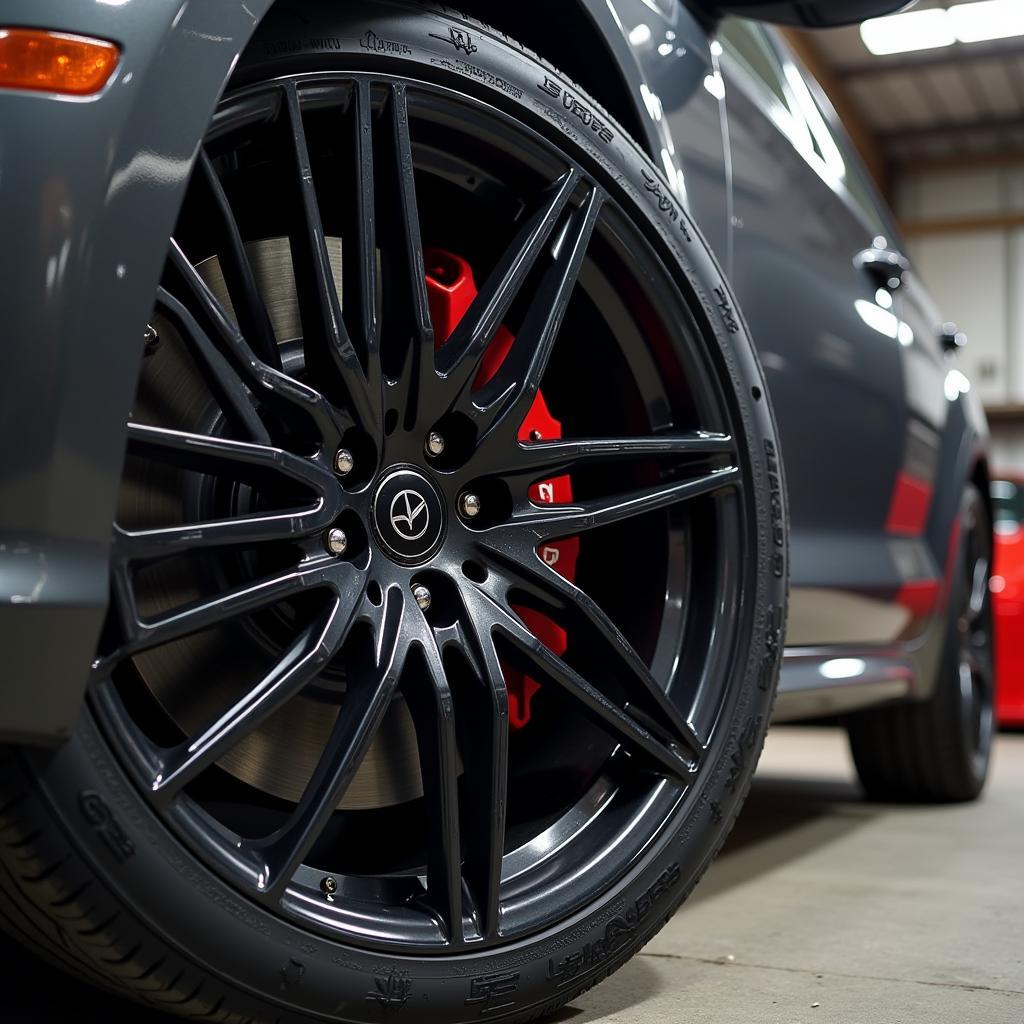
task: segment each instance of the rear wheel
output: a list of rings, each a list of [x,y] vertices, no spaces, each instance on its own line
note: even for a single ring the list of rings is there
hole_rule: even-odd
[[[992,561],[992,528],[985,500],[974,485],[967,486],[961,508],[958,549],[950,601],[943,659],[932,696],[925,702],[866,710],[852,717],[849,726],[851,748],[860,780],[870,795],[878,799],[925,801],[966,801],[979,796],[987,777],[993,731],[994,678],[992,601],[989,586]]]
[[[79,734],[56,754],[13,753],[2,794],[19,927],[41,945],[55,922],[67,941],[50,954],[93,977],[227,1018],[373,1020],[400,1008],[406,1020],[454,1022],[499,1012],[521,1020],[555,1008],[620,965],[656,931],[705,869],[739,810],[763,740],[778,671],[785,600],[785,511],[774,429],[755,355],[719,270],[656,170],[586,96],[502,36],[424,7],[352,3],[331,30],[332,55],[294,40],[290,22],[266,24],[212,121],[178,226],[157,300],[132,420],[113,551],[111,609]],[[459,40],[485,74],[469,74],[451,52]]]

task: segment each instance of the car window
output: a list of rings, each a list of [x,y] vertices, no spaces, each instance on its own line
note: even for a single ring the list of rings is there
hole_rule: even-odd
[[[723,49],[740,67],[761,94],[771,118],[833,190],[843,193],[860,214],[870,234],[886,236],[892,231],[889,219],[880,209],[876,195],[851,145],[842,132],[833,129],[836,117],[813,80],[809,80],[795,61],[777,49],[763,25],[743,19],[729,18],[723,22],[719,35]]]
[[[807,99],[817,113],[817,124],[811,128],[816,138],[828,137],[842,165],[839,176],[851,199],[857,207],[874,234],[887,235],[892,231],[889,217],[884,212],[876,192],[852,144],[844,132],[834,130],[833,126],[838,123],[838,117],[828,104],[816,83],[812,83],[812,88],[807,89]],[[801,71],[792,64],[798,76]]]
[[[784,105],[788,107],[785,85],[785,75],[781,63],[759,25],[742,19],[730,18],[723,22],[718,38],[724,49],[740,63],[751,77],[764,89],[773,94]]]
[[[1015,481],[1003,480],[994,480],[991,485],[991,494],[993,502],[994,519],[997,529],[1002,525],[1012,529],[1024,523],[1024,484]]]

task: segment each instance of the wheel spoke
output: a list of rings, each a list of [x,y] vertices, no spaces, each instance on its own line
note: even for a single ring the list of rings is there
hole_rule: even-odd
[[[508,641],[516,667],[555,687],[567,697],[589,718],[632,753],[641,757],[660,773],[678,782],[687,783],[695,765],[684,757],[676,745],[659,739],[632,714],[620,707],[545,646],[509,611],[505,610],[496,602],[489,598],[495,621],[495,630]]]
[[[647,513],[667,508],[677,503],[717,492],[726,488],[740,488],[742,476],[737,468],[729,467],[690,479],[668,483],[608,499],[598,499],[567,505],[538,506],[531,504],[516,511],[510,522],[515,527],[526,527],[538,542],[578,534]]]
[[[434,336],[426,284],[426,275],[420,227],[406,91],[404,84],[392,85],[382,117],[380,163],[377,168],[378,190],[390,200],[381,206],[379,225],[383,258],[388,260],[386,301],[388,305],[387,344],[397,346],[392,356],[400,356],[403,367],[393,401],[399,404],[407,429],[412,429],[422,418],[426,406],[439,384],[434,359]]]
[[[517,553],[518,557],[490,546],[483,549],[491,566],[512,575],[516,591],[541,599],[546,614],[551,614],[579,640],[583,640],[590,647],[590,639],[595,640],[590,660],[601,664],[607,659],[615,668],[616,679],[621,682],[631,709],[640,714],[646,727],[663,741],[673,743],[684,750],[688,759],[695,765],[704,754],[704,744],[629,641],[610,618],[588,594],[539,559],[532,548]],[[586,631],[585,637],[580,631],[581,625]]]
[[[579,181],[576,171],[568,171],[552,188],[539,208],[525,221],[439,354],[439,368],[449,388],[457,395],[467,395],[479,373],[483,356],[527,277],[536,265],[551,234]]]
[[[441,914],[450,942],[459,943],[463,940],[462,915],[462,863],[459,812],[458,773],[459,769],[455,711],[452,694],[432,632],[423,620],[415,645],[424,673],[405,672],[403,691],[415,725],[427,813],[427,898],[432,907]]]
[[[245,844],[249,851],[256,853],[263,862],[259,888],[275,899],[279,898],[306,855],[315,843],[347,790],[382,722],[396,690],[408,650],[403,641],[403,621],[405,617],[405,596],[399,587],[392,587],[386,594],[372,656],[365,665],[355,665],[347,676],[349,688],[325,749],[288,824],[268,839]]]
[[[476,685],[465,695],[466,706],[460,729],[460,741],[464,770],[464,820],[475,825],[464,841],[464,876],[476,909],[481,936],[491,939],[498,934],[500,919],[499,897],[507,815],[509,710],[507,689],[489,623],[493,618],[485,600],[468,593],[464,598],[464,655],[474,671]]]
[[[358,424],[372,436],[376,436],[380,426],[378,406],[371,395],[362,365],[345,328],[326,243],[297,89],[293,82],[283,85],[284,107],[299,196],[300,214],[294,221],[296,228],[291,237],[292,253],[302,323],[304,347],[308,372],[324,374],[327,379],[339,378]]]
[[[250,390],[251,396],[241,389],[240,399],[250,407],[254,396],[299,410],[309,416],[324,437],[339,435],[351,426],[352,421],[331,407],[319,392],[277,370],[258,359],[224,309],[177,243],[171,240],[170,263],[184,284],[189,296],[196,305],[212,335],[205,330],[187,308],[164,288],[158,289],[157,308],[177,326],[191,349],[214,374],[227,374],[237,388],[239,379]],[[269,436],[255,412],[247,409],[244,414],[255,421],[251,432],[255,440],[269,442]]]
[[[538,391],[585,257],[590,239],[599,217],[604,200],[604,192],[594,187],[583,205],[571,215],[565,230],[556,241],[557,253],[550,268],[542,276],[513,344],[494,377],[478,391],[462,402],[462,411],[472,415],[477,422],[478,435],[482,438],[503,423],[507,433],[514,435],[531,407]]]
[[[325,499],[335,494],[334,477],[309,460],[270,445],[255,444],[211,435],[198,434],[129,421],[127,425],[127,439],[129,452],[151,458],[155,457],[183,468],[218,474],[229,468],[240,474],[250,471],[272,471],[306,486]]]
[[[364,346],[368,395],[375,408],[375,417],[380,415],[379,408],[382,398],[382,372],[380,358],[376,208],[376,188],[373,149],[373,130],[370,88],[366,83],[356,82],[353,87],[350,114],[351,133],[350,140],[354,197],[346,208],[346,222],[342,238],[343,254],[343,287],[345,320]]]
[[[264,362],[277,369],[281,369],[280,354],[266,306],[261,295],[232,210],[219,177],[205,149],[201,149],[198,161],[198,173],[211,199],[214,211],[220,222],[220,232],[226,247],[220,255],[221,267],[242,335],[250,340],[254,350]]]
[[[716,455],[735,456],[736,448],[732,437],[720,433],[697,431],[684,434],[630,438],[574,439],[525,443],[513,441],[504,460],[496,462],[494,452],[488,451],[487,473],[531,483],[540,477],[557,475],[585,465],[592,465],[621,460],[634,462],[643,458],[658,459],[673,467],[684,467]]]
[[[153,782],[153,792],[167,800],[226,754],[270,716],[314,681],[336,654],[347,635],[359,603],[358,594],[352,593],[346,601],[336,598],[327,611],[301,633],[267,674],[201,734],[165,755],[160,775]]]
[[[214,343],[188,309],[162,287],[158,291],[156,307],[178,329],[191,354],[207,372],[209,383],[223,411],[240,425],[253,440],[269,444],[270,437],[237,370]],[[219,328],[222,322],[226,332],[235,334],[243,346],[241,336],[227,318],[227,314],[213,296],[176,244],[172,241],[171,260],[176,266],[187,265],[190,285],[198,280],[205,301],[204,308]]]
[[[142,620],[137,618],[132,622],[124,644],[109,656],[99,659],[94,665],[94,674],[101,677],[109,673],[113,666],[125,658],[271,606],[306,589],[323,586],[323,574],[320,565],[293,571],[234,588],[211,598],[198,600],[154,619]],[[125,573],[125,569],[115,567],[115,577]]]

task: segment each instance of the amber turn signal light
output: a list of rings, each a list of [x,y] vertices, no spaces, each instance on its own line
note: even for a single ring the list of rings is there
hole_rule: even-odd
[[[108,82],[118,63],[120,49],[113,43],[52,31],[18,28],[0,28],[0,88],[5,88],[51,92],[71,96],[88,96],[99,92]]]

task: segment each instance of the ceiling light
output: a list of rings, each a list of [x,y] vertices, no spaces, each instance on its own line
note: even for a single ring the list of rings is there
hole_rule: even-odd
[[[1018,0],[982,0],[982,2],[956,4],[949,9],[948,14],[953,30],[960,41],[967,43],[1024,35],[1024,5]]]
[[[861,27],[861,36],[866,47],[873,54],[879,56],[949,46],[956,42],[956,35],[948,11],[943,9],[929,9],[865,21]],[[974,8],[979,4],[962,5]]]

